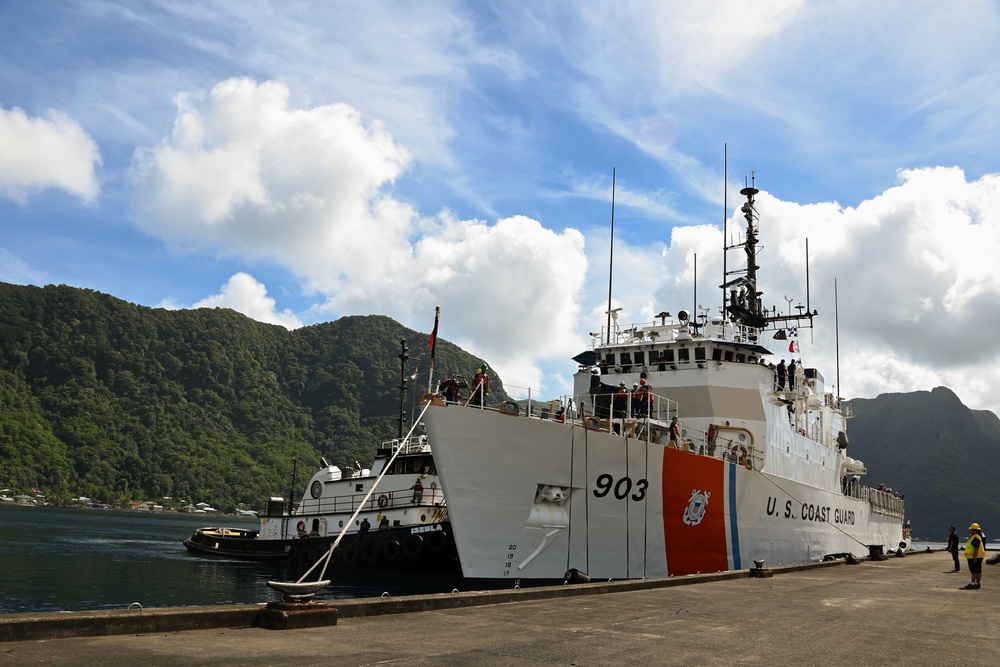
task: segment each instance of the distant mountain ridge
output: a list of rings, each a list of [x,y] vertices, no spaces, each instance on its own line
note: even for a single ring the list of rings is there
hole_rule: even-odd
[[[288,493],[295,458],[301,486],[323,457],[342,467],[370,464],[378,443],[397,435],[400,380],[407,381],[407,418],[419,408],[417,399],[426,388],[429,367],[428,334],[415,332],[384,316],[349,317],[292,331],[258,322],[229,309],[167,310],[138,306],[95,291],[63,286],[31,287],[0,283],[0,485],[21,492],[34,488],[57,501],[80,495],[118,504],[132,500],[187,499],[230,510],[240,503],[257,508],[268,495]],[[439,337],[436,346],[437,369],[472,375],[482,361]],[[496,377],[490,387],[493,400],[505,399],[502,382]],[[399,360],[401,340],[407,341],[409,361],[404,375]]]
[[[955,525],[959,534],[964,537],[971,522],[981,523],[988,538],[1000,537],[1000,501],[993,485],[1000,472],[1000,420],[992,411],[968,409],[950,389],[938,387],[930,391],[878,395],[875,399],[853,399],[855,418],[848,423],[850,442],[848,453],[864,462],[869,472],[867,483],[876,486],[881,482],[905,495],[907,516],[911,521],[916,536],[939,541],[946,540],[949,525]]]

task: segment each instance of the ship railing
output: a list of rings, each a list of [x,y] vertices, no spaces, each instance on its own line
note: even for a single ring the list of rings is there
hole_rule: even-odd
[[[398,449],[402,448],[402,454],[418,453],[431,451],[429,441],[427,435],[421,435],[417,436],[413,436],[408,439],[398,440],[400,439],[394,439],[383,443],[381,449],[388,449],[390,454],[395,453]]]
[[[425,486],[421,491],[415,491],[412,487],[387,490],[379,489],[362,507],[362,511],[383,512],[394,509],[427,508],[441,507],[445,505],[444,495],[440,487]],[[352,513],[357,509],[365,497],[364,493],[357,493],[330,497],[321,499],[317,505],[310,507],[310,514],[331,514]]]
[[[873,513],[896,517],[902,519],[905,515],[905,504],[903,498],[898,495],[888,491],[881,489],[864,486],[860,486],[857,497],[869,503]]]

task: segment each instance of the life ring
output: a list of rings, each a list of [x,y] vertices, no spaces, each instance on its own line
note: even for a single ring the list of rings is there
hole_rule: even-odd
[[[447,542],[447,534],[443,531],[436,531],[428,534],[426,540],[426,545],[428,552],[437,552],[443,549]]]
[[[384,508],[388,505],[389,499],[385,493],[379,496],[378,501],[377,501],[379,509]]]
[[[403,544],[403,551],[408,557],[413,558],[419,555],[423,549],[424,541],[421,535],[413,534],[406,538]]]
[[[372,563],[378,559],[381,550],[378,545],[373,542],[370,542],[361,549],[361,558],[366,563]]]
[[[396,540],[388,540],[383,547],[383,555],[387,561],[391,561],[397,558],[401,552],[401,544]]]
[[[356,543],[348,543],[342,547],[342,559],[345,564],[350,565],[356,561],[360,553],[360,549]]]
[[[306,531],[306,523],[304,520],[300,520],[297,524],[297,529],[299,533],[305,533]]]

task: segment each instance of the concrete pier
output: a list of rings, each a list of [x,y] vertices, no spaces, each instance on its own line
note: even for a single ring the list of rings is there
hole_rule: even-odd
[[[413,665],[737,665],[831,665],[968,664],[1000,664],[1000,567],[985,566],[982,590],[959,590],[969,579],[967,572],[951,573],[951,556],[939,551],[849,565],[840,563],[791,568],[772,567],[773,577],[750,578],[746,572],[656,580],[600,583],[564,587],[335,602],[335,625],[273,631],[253,624],[255,606],[228,607],[167,610],[145,610],[139,614],[165,617],[173,613],[202,629],[181,625],[170,631],[161,617],[152,630],[127,630],[132,634],[115,634],[115,618],[107,617],[97,636],[67,637],[67,620],[59,631],[38,631],[54,619],[86,619],[94,611],[69,614],[13,614],[0,617],[0,665],[140,665],[147,667],[187,664],[236,665],[367,665],[385,663]],[[124,611],[99,613],[138,620],[140,615]],[[225,621],[212,628],[208,618],[213,613]]]

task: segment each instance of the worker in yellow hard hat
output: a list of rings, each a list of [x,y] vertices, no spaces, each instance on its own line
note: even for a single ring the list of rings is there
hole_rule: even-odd
[[[981,529],[978,523],[972,523],[969,528],[970,532],[970,536],[967,542],[965,552],[971,576],[971,582],[962,588],[966,590],[979,590],[982,570],[982,564],[985,557],[985,540]]]

